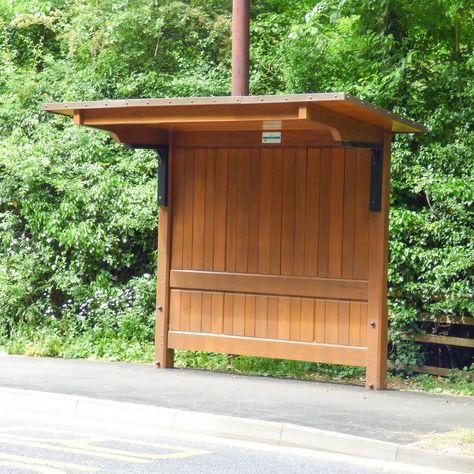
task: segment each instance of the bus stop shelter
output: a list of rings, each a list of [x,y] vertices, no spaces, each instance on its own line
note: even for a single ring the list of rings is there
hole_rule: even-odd
[[[119,100],[91,102],[44,104],[44,110],[72,117],[76,124],[105,130],[126,147],[157,149],[159,222],[156,319],[156,362],[162,368],[173,367],[173,349],[186,349],[361,366],[367,368],[366,383],[370,389],[386,389],[387,355],[387,271],[391,141],[393,133],[421,133],[425,127],[343,93],[319,93],[298,95]]]

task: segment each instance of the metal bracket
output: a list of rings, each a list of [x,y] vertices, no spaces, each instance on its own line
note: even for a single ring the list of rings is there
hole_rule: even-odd
[[[157,203],[159,207],[168,207],[168,145],[152,145],[142,144],[138,145],[134,144],[124,144],[125,149],[152,149],[156,151],[158,160],[157,169],[157,179],[158,183],[157,192]]]
[[[382,196],[383,168],[383,151],[381,145],[373,143],[355,142],[342,142],[342,147],[353,148],[367,148],[371,150],[371,167],[370,184],[369,207],[369,211],[374,212],[381,212]]]

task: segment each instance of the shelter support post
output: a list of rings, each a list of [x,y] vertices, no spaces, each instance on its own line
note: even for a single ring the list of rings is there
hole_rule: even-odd
[[[374,211],[370,212],[369,265],[369,277],[367,347],[367,357],[366,388],[375,390],[386,389],[387,381],[387,336],[388,324],[387,291],[388,241],[389,198],[390,190],[390,156],[392,133],[386,130],[383,137],[382,158],[376,165],[382,164],[380,212]]]

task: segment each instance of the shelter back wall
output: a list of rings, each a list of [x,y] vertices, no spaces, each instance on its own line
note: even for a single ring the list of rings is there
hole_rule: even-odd
[[[173,149],[171,163],[173,215],[172,226],[170,288],[170,346],[180,347],[180,338],[171,336],[184,333],[207,334],[365,347],[367,332],[367,308],[368,292],[370,151],[366,149],[299,147],[277,146],[255,147],[178,147]],[[360,364],[365,366],[365,359],[360,358]]]

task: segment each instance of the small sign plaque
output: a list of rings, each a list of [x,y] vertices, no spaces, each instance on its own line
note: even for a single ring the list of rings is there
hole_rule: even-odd
[[[279,131],[266,131],[262,132],[262,143],[265,144],[280,144],[281,142],[281,132]]]

